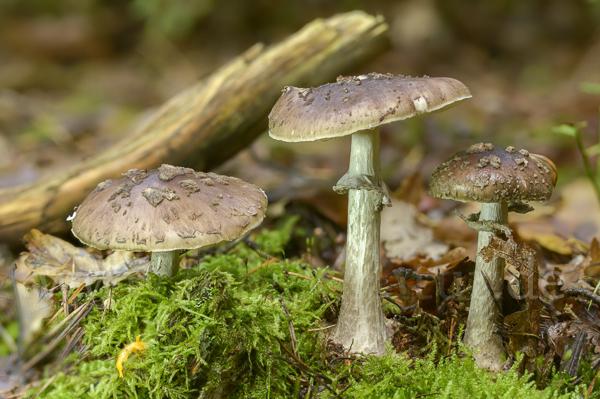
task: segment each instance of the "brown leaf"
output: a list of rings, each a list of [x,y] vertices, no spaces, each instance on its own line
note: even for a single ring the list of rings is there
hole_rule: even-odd
[[[82,284],[89,285],[100,279],[106,284],[110,283],[115,284],[136,272],[146,272],[149,262],[148,257],[137,258],[133,252],[123,251],[116,251],[104,259],[98,259],[84,249],[76,247],[65,241],[51,235],[42,233],[34,228],[24,237],[25,244],[30,253],[25,261],[26,265],[36,273],[50,277],[58,284],[66,284],[73,288],[78,287]]]
[[[17,303],[19,319],[19,347],[24,348],[29,344],[36,333],[41,329],[43,319],[50,317],[53,313],[57,299],[53,293],[41,286],[34,284],[30,290],[24,285],[15,281],[14,283],[15,295]]]
[[[600,246],[598,241],[595,236],[591,241],[590,245],[589,254],[591,261],[592,265],[600,262]]]
[[[382,210],[381,225],[381,239],[384,244],[386,255],[391,259],[396,258],[400,260],[406,260],[411,259],[420,254],[424,255],[435,260],[439,259],[448,250],[448,246],[435,240],[431,228],[421,225],[417,220],[417,211],[415,206],[406,202],[392,198],[393,207]]]

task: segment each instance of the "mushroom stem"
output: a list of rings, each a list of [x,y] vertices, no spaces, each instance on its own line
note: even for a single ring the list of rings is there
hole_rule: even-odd
[[[501,337],[493,332],[495,328],[493,320],[497,319],[501,311],[495,303],[501,304],[501,296],[503,285],[505,262],[503,258],[496,257],[490,262],[485,262],[481,256],[477,255],[474,281],[470,307],[465,334],[464,342],[475,350],[474,357],[478,366],[497,371],[501,370],[504,362],[503,358],[504,352]],[[479,221],[490,221],[499,225],[507,226],[508,205],[506,201],[498,203],[483,203]],[[477,253],[487,246],[494,233],[479,230]],[[492,296],[483,275],[485,274],[493,292],[496,293],[496,301]]]
[[[148,271],[157,275],[162,276],[169,278],[176,274],[179,268],[179,250],[173,250],[171,251],[158,251],[152,252],[151,258],[151,262],[150,267]]]
[[[386,352],[387,333],[379,295],[380,261],[379,253],[380,241],[380,213],[382,197],[382,190],[381,186],[371,189],[360,187],[349,187],[348,208],[348,220],[344,285],[341,308],[336,329],[332,340],[353,351],[380,355]],[[379,138],[379,130],[375,129],[354,133],[352,138],[350,162],[348,176],[372,176],[375,182],[380,181]]]

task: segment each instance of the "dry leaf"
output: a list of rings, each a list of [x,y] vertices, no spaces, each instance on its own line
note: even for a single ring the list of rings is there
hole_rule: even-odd
[[[106,284],[110,283],[115,284],[136,272],[146,272],[149,262],[149,257],[137,258],[133,252],[123,251],[117,251],[102,260],[95,257],[84,249],[76,247],[65,241],[51,235],[42,233],[33,228],[24,238],[26,247],[29,251],[29,255],[25,261],[26,265],[36,273],[50,277],[58,284],[66,284],[73,288],[78,287],[82,284],[89,285],[100,279]]]
[[[447,252],[448,246],[434,240],[432,229],[421,225],[416,219],[417,211],[415,206],[402,201],[391,198],[392,203],[392,207],[386,208],[382,211],[381,224],[381,237],[388,259],[396,258],[400,260],[406,260],[414,258],[418,254],[423,254],[434,260],[438,259]]]
[[[573,252],[571,247],[568,245],[567,240],[563,239],[563,238],[551,233],[539,233],[531,235],[531,239],[535,241],[539,244],[544,248],[550,251],[557,253],[561,255],[572,255]]]
[[[591,242],[590,244],[589,255],[591,259],[591,264],[593,264],[600,263],[600,246],[598,240],[594,237]]]
[[[52,292],[41,286],[33,284],[31,290],[21,283],[16,282],[14,274],[14,269],[12,269],[11,274],[18,312],[19,330],[19,350],[23,350],[32,340],[35,334],[41,329],[43,319],[50,317],[53,313],[57,299]]]

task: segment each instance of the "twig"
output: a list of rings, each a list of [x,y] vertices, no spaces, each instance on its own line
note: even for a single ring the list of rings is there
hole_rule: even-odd
[[[53,365],[53,369],[59,365],[66,357],[72,350],[79,340],[83,335],[85,331],[83,327],[79,327],[74,334],[68,341],[57,358]]]
[[[570,377],[575,377],[577,374],[578,367],[584,354],[584,350],[586,345],[587,333],[584,331],[580,331],[575,337],[575,339],[572,345],[569,349],[571,349],[571,356],[568,361],[561,365],[560,371],[566,371]]]
[[[334,381],[321,373],[314,371],[308,367],[300,364],[296,364],[287,359],[284,358],[275,354],[270,351],[265,352],[271,356],[279,360],[283,361],[291,366],[296,368],[301,371],[305,372],[308,374],[325,382],[325,387],[333,393],[336,394],[336,392],[330,387],[326,384],[330,384]]]
[[[294,276],[305,279],[310,281],[314,281],[314,279],[310,277],[297,273],[291,272],[284,270],[281,272],[285,275],[289,275]],[[322,284],[323,283],[319,281],[319,283],[320,283]]]
[[[101,326],[103,323],[103,322],[105,315],[107,312],[110,313],[112,300],[112,284],[109,283],[109,291],[106,302],[108,305],[104,307],[100,322]]]
[[[36,355],[27,362],[21,366],[20,370],[23,372],[27,371],[41,360],[54,349],[63,338],[90,312],[92,308],[90,305],[93,301],[89,301],[79,309],[86,309],[81,311],[61,333],[58,337],[53,340],[44,350]],[[75,315],[75,312],[71,313]]]
[[[282,298],[279,298],[279,301],[283,308],[288,319],[288,324],[292,346],[292,349],[297,358],[299,358],[299,355],[297,349],[297,341],[294,329],[293,323],[291,319],[291,315],[288,310]]]
[[[323,277],[328,278],[341,283],[343,284],[344,282],[344,280],[333,276],[329,274],[325,273],[324,275],[323,273]]]
[[[483,231],[492,233],[499,236],[503,235],[507,237],[512,237],[512,230],[506,226],[500,224],[489,220],[479,220],[479,213],[471,214],[467,217],[466,217],[456,209],[453,212],[463,220],[467,225],[469,227],[479,232]]]
[[[47,381],[35,395],[31,397],[31,399],[35,399],[36,398],[51,384],[58,375],[59,374],[55,374]]]
[[[310,367],[307,365],[303,362],[291,351],[277,338],[276,339],[282,348],[296,361],[300,364],[305,367]]]
[[[320,331],[332,328],[336,326],[336,324],[332,324],[332,325],[324,327],[318,328],[310,329],[306,330],[310,332],[315,331]]]
[[[590,383],[587,393],[586,398],[589,398],[593,390],[595,383],[597,379],[600,374],[600,370],[594,378]],[[600,359],[596,358],[590,365],[593,370],[596,370],[600,364]],[[582,379],[583,375],[578,378],[578,379]]]
[[[450,355],[451,345],[452,340],[453,332],[456,322],[455,318],[451,318],[451,323],[449,335],[449,341],[447,348],[447,356],[449,356]]]
[[[598,179],[592,167],[588,156],[583,143],[579,129],[575,129],[575,137],[578,148],[580,153],[581,153],[584,164],[584,167],[589,180],[592,184],[597,195],[600,201],[600,185]]]
[[[597,305],[600,306],[600,296],[595,294],[592,292],[588,290],[581,288],[568,288],[563,290],[563,291],[566,295],[573,296],[583,296],[590,300]]]
[[[341,397],[342,394],[348,389],[352,386],[352,382],[350,382],[344,389],[330,399],[335,399]]]
[[[256,267],[248,272],[246,273],[248,274],[252,274],[261,269],[262,268],[266,267],[273,263],[280,261],[279,259],[275,257],[267,261]]]
[[[69,305],[85,287],[87,285],[84,283],[82,284],[81,284],[73,294],[69,297],[68,301]]]
[[[73,263],[72,268],[74,267],[74,259],[73,255],[71,255],[69,260],[67,260],[67,262],[57,270],[56,275],[60,274],[69,264],[69,263]]]

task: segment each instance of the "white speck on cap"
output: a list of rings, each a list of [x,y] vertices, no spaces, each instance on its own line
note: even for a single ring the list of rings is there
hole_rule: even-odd
[[[427,102],[424,97],[421,96],[412,101],[415,107],[415,109],[419,112],[423,112],[427,110],[428,106]]]
[[[66,218],[66,221],[72,221],[75,217],[77,212],[75,210],[74,213]]]

